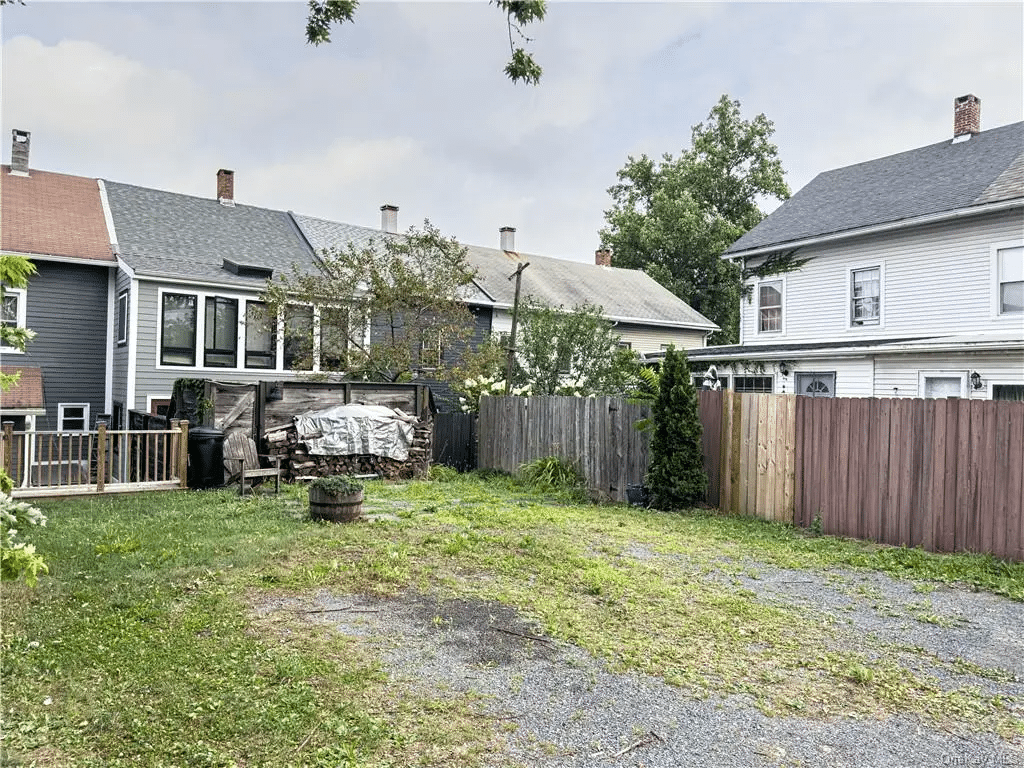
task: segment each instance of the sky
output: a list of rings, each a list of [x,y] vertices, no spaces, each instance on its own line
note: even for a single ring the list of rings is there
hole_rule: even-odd
[[[972,92],[982,100],[982,129],[1024,120],[1024,4],[1017,2],[925,3],[549,2],[546,20],[528,27],[529,48],[545,71],[539,85],[512,84],[502,71],[510,51],[504,15],[487,2],[362,2],[353,23],[335,28],[330,44],[317,47],[305,43],[305,2],[28,2],[0,9],[2,80],[0,156],[9,163],[12,129],[31,131],[30,167],[213,198],[218,168],[235,170],[235,201],[377,228],[382,204],[398,205],[400,230],[429,221],[443,232],[469,244],[498,247],[500,227],[514,226],[517,251],[592,262],[611,201],[607,191],[630,156],[676,154],[690,147],[691,132],[723,94],[739,101],[744,119],[763,113],[771,120],[788,184],[794,193],[820,172],[952,139],[953,99]]]

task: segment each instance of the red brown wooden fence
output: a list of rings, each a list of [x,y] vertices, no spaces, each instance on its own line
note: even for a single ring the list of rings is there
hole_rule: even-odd
[[[826,399],[797,397],[795,523],[808,526],[820,515],[823,532],[936,551],[975,551],[1020,561],[1024,559],[1024,403],[951,399]]]

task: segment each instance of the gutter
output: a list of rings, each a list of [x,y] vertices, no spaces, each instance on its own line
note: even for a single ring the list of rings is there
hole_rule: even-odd
[[[765,255],[782,250],[789,250],[846,239],[946,221],[1024,207],[1024,198],[1015,198],[1008,201],[1002,201],[981,206],[925,215],[914,218],[870,226],[796,240],[777,243],[734,252],[726,251],[720,258],[731,259]]]

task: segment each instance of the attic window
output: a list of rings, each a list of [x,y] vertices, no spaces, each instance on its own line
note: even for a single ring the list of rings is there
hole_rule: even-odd
[[[270,279],[273,275],[273,269],[258,265],[241,264],[224,258],[223,264],[223,268],[228,271],[241,277],[247,277],[265,279]]]

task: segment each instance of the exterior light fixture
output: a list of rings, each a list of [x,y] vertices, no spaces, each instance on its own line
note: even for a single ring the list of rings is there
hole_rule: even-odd
[[[971,385],[974,390],[978,390],[982,388],[984,383],[980,375],[977,371],[973,371],[970,375]]]

